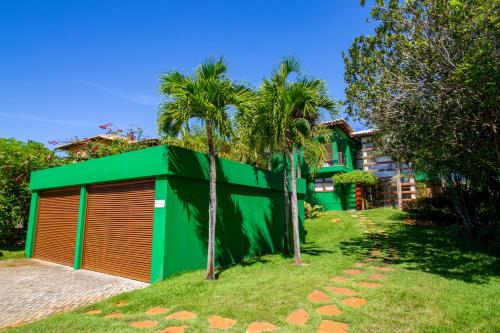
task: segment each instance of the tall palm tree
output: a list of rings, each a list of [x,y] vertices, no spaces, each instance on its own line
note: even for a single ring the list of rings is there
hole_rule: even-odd
[[[215,143],[215,136],[226,138],[230,137],[232,133],[232,128],[229,111],[232,107],[239,109],[251,106],[253,99],[253,91],[242,85],[236,84],[227,76],[227,66],[222,58],[216,59],[208,59],[198,66],[193,75],[185,75],[177,71],[169,72],[161,76],[160,90],[167,98],[161,107],[158,117],[158,125],[160,133],[173,136],[178,134],[181,129],[186,126],[191,119],[198,119],[205,127],[210,165],[209,223],[206,278],[210,280],[215,278],[214,264],[215,260],[215,238],[217,207],[216,182],[216,159],[218,155]]]
[[[320,114],[319,110],[322,109],[333,111],[335,107],[334,101],[327,95],[325,83],[321,80],[306,78],[302,78],[296,82],[292,82],[287,85],[285,96],[285,110],[283,120],[285,123],[283,126],[285,130],[284,135],[287,153],[290,161],[291,177],[291,192],[292,220],[295,264],[301,265],[300,242],[298,212],[298,205],[296,179],[295,154],[296,148],[302,146],[305,142],[316,140],[312,134],[316,132],[315,129],[319,128]]]
[[[296,176],[294,151],[305,143],[313,139],[312,134],[319,124],[320,114],[319,110],[322,108],[333,111],[334,103],[327,95],[324,81],[300,77],[300,65],[294,58],[285,58],[273,72],[270,79],[264,79],[263,83],[259,90],[258,125],[260,130],[264,131],[268,139],[267,142],[272,151],[282,155],[285,199],[285,241],[287,246],[288,228],[289,224],[287,218],[289,210],[288,204],[289,200],[288,175],[290,170],[291,184],[291,199],[292,225],[295,263],[301,265]],[[290,74],[295,74],[299,76],[297,80],[290,82]]]

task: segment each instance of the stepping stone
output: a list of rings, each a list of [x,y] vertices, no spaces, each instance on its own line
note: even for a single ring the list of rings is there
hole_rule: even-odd
[[[92,310],[90,310],[84,313],[84,314],[89,315],[94,315],[101,314],[102,312],[102,310],[94,309]]]
[[[337,322],[329,320],[323,320],[320,325],[317,331],[317,333],[347,333],[348,331],[349,326],[345,323]]]
[[[182,333],[186,331],[186,330],[190,328],[191,327],[186,325],[183,325],[179,326],[169,326],[159,332],[162,333]]]
[[[380,271],[393,271],[394,269],[389,267],[381,266],[374,266],[373,268]]]
[[[342,303],[350,307],[355,308],[359,308],[363,306],[367,301],[366,299],[359,298],[355,297],[352,297],[342,300]]]
[[[332,281],[337,282],[341,282],[341,283],[349,281],[348,280],[348,278],[346,277],[339,276],[335,276],[331,278]]]
[[[378,256],[382,253],[378,250],[372,250],[371,252],[370,250],[370,255],[374,257]]]
[[[308,320],[309,317],[308,312],[302,309],[297,309],[292,312],[288,315],[286,319],[289,324],[300,326],[304,326]]]
[[[166,313],[169,309],[160,307],[155,307],[150,309],[145,312],[148,315],[154,315]]]
[[[124,318],[125,316],[124,314],[120,313],[112,313],[110,314],[109,314],[105,316],[104,317],[104,318],[109,319],[115,319]]]
[[[381,284],[380,283],[370,282],[359,282],[355,284],[357,285],[357,286],[369,288],[377,288],[381,286]]]
[[[332,292],[332,293],[337,294],[349,296],[353,296],[357,294],[356,291],[353,290],[348,288],[334,287],[326,287],[326,289]]]
[[[236,324],[236,320],[229,318],[225,318],[220,316],[214,315],[209,317],[208,316],[208,321],[211,328],[216,329],[227,329],[231,328]]]
[[[309,301],[316,303],[321,303],[328,302],[331,300],[329,296],[323,292],[318,290],[316,290],[311,293],[308,296]]]
[[[165,317],[165,319],[184,320],[188,320],[196,318],[197,316],[195,313],[187,311],[180,311],[171,314]]]
[[[149,320],[145,320],[147,321],[142,321],[132,322],[132,323],[128,325],[135,328],[151,328],[157,326],[158,322],[157,321]]]
[[[343,271],[345,274],[352,275],[359,275],[365,273],[365,271],[356,269],[347,269]]]
[[[129,303],[128,301],[122,300],[123,301],[118,301],[118,302],[113,305],[119,307],[120,307],[128,305]]]
[[[383,279],[384,277],[384,275],[379,273],[375,273],[377,274],[373,274],[367,279],[371,280],[378,281]]]
[[[279,327],[267,322],[252,322],[247,328],[246,333],[251,333],[270,332],[275,331],[279,329]]]
[[[341,218],[335,218],[331,219],[331,222],[335,222],[334,223],[342,221],[341,220]]]
[[[364,260],[367,262],[372,262],[376,260],[377,259],[371,258],[365,258]]]
[[[356,267],[362,267],[366,264],[365,263],[359,262],[354,265]]]
[[[322,306],[316,309],[316,312],[321,315],[331,316],[335,316],[341,314],[342,311],[335,305],[325,305],[327,306]]]

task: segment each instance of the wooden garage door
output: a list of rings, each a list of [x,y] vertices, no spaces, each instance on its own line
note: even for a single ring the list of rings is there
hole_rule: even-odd
[[[66,189],[51,191],[44,191],[40,193],[35,235],[34,258],[72,266],[74,262],[75,245],[79,206],[80,194],[79,188]]]
[[[90,186],[89,190],[85,230],[83,259],[82,268],[117,275],[133,279],[149,282],[150,278],[154,205],[154,180],[139,181]]]

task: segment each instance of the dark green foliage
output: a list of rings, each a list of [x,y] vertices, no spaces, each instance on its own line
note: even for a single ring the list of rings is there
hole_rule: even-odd
[[[345,57],[346,100],[347,112],[354,117],[362,118],[380,129],[378,140],[383,153],[400,160],[412,163],[415,169],[446,181],[455,205],[455,210],[472,236],[479,237],[483,229],[500,221],[500,140],[499,84],[500,80],[498,46],[498,32],[500,28],[500,2],[495,0],[455,0],[451,1],[429,0],[378,0],[373,3],[370,17],[377,25],[374,35],[357,37]]]
[[[459,221],[459,217],[456,215],[453,201],[445,195],[443,194],[434,197],[423,197],[412,200],[406,203],[403,209],[411,217],[421,221],[431,221],[439,225],[448,225],[453,224]]]
[[[26,232],[30,203],[31,194],[29,190],[29,179],[31,171],[62,164],[62,160],[53,154],[53,152],[40,143],[32,141],[24,142],[16,140],[12,138],[0,138],[0,246],[14,246],[24,241]]]

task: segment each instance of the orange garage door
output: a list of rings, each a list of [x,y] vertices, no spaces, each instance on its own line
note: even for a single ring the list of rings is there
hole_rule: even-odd
[[[154,180],[137,181],[89,186],[85,231],[83,259],[82,268],[102,272],[148,282],[150,278],[154,207]]]
[[[78,188],[66,189],[40,192],[40,195],[36,225],[34,250],[33,257],[39,259],[72,266],[74,262],[75,245],[78,215],[80,195],[79,187]]]

